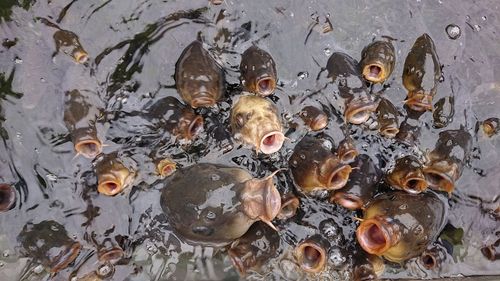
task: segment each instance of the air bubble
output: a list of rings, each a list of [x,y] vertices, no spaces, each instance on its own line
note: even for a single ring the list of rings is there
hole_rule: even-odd
[[[323,50],[325,55],[328,56],[330,56],[332,54],[332,50],[330,48],[326,48]]]
[[[211,174],[210,178],[212,179],[210,180],[216,181],[220,180],[220,176],[216,174]]]
[[[306,71],[304,72],[299,72],[297,76],[298,76],[299,80],[302,80],[309,77],[309,73]]]
[[[447,34],[450,39],[454,40],[458,39],[461,35],[461,31],[460,27],[454,24],[449,24],[445,29]]]

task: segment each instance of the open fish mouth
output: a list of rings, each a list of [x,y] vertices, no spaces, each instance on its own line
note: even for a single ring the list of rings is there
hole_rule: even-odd
[[[386,73],[385,69],[383,65],[379,63],[373,63],[365,66],[362,73],[363,73],[364,78],[369,81],[374,83],[378,83],[383,82],[386,78]]]
[[[432,96],[429,94],[424,93],[420,91],[416,93],[411,91],[408,95],[408,99],[404,103],[412,110],[421,112],[423,111],[432,110]]]
[[[100,141],[96,139],[92,140],[88,139],[90,140],[83,140],[76,143],[75,144],[75,149],[77,153],[82,155],[87,158],[92,159],[94,158],[102,152],[102,145]]]
[[[265,76],[258,79],[256,83],[256,90],[258,94],[262,96],[266,96],[271,95],[274,91],[276,87],[276,80],[269,76]]]
[[[215,105],[216,103],[215,99],[211,98],[211,97],[210,93],[206,92],[200,92],[193,95],[193,98],[191,102],[191,106],[194,108],[203,107],[209,107]]]
[[[265,154],[270,154],[279,151],[281,148],[285,139],[285,137],[283,133],[279,131],[274,131],[269,133],[268,133],[263,136],[260,141],[260,145],[258,146],[260,151]]]
[[[363,201],[357,196],[343,192],[336,192],[332,198],[331,200],[336,203],[350,210],[358,210],[363,208]]]
[[[364,123],[370,118],[370,114],[375,111],[377,107],[377,103],[363,99],[355,100],[349,103],[346,108],[345,113],[345,117],[348,122],[357,125]]]

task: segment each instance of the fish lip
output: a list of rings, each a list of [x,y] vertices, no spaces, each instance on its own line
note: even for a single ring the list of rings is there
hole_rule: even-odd
[[[396,236],[390,225],[384,218],[380,217],[373,217],[375,218],[366,219],[361,222],[356,231],[356,235],[358,242],[363,249],[370,254],[381,255],[389,249],[393,245],[399,240]],[[375,235],[379,237],[371,237],[371,235]],[[384,239],[383,240],[375,241],[372,240]],[[377,232],[375,234],[371,232]]]
[[[285,138],[284,134],[280,131],[271,131],[271,132],[264,134],[262,138],[260,138],[260,140],[258,148],[262,153],[267,154],[271,154],[280,150],[282,146],[285,139]],[[272,140],[271,138],[272,144],[265,144],[266,139],[270,137],[274,137],[273,138]]]
[[[191,101],[191,105],[193,108],[204,107],[209,107],[215,105],[216,103],[215,99],[211,98],[211,94],[208,92],[198,92],[194,94],[193,97]]]
[[[267,180],[265,189],[264,193],[265,203],[265,211],[266,218],[269,222],[276,218],[279,213],[281,209],[281,197],[279,191],[277,190],[271,177]]]
[[[274,93],[274,91],[276,87],[276,82],[274,78],[268,75],[266,75],[259,77],[256,81],[255,86],[256,92],[261,96],[268,96]],[[269,83],[269,87],[265,87],[268,89],[262,90],[261,83]]]
[[[245,186],[241,195],[241,200],[244,212],[250,219],[257,220],[261,220],[275,230],[277,230],[271,222],[277,215],[281,209],[281,197],[279,192],[275,186],[273,180],[273,173],[271,175],[263,179],[251,179],[245,182]]]
[[[355,211],[356,210],[364,209],[363,206],[364,205],[360,197],[356,196],[352,194],[349,194],[345,192],[335,192],[335,193],[330,200],[342,206],[347,209]]]
[[[167,177],[173,174],[176,170],[176,163],[169,159],[162,159],[157,165],[157,171],[159,175],[163,177]]]
[[[379,132],[380,132],[382,136],[389,138],[394,138],[399,132],[399,128],[392,126],[388,126],[380,128]]]
[[[432,95],[420,91],[416,92],[409,92],[408,94],[408,98],[405,102],[406,105],[411,109],[415,111],[420,112],[430,110],[432,110]]]
[[[300,204],[300,202],[298,198],[294,196],[291,197],[286,199],[281,203],[281,207],[279,212],[276,217],[279,219],[284,220],[288,219],[294,216],[296,216],[295,215]]]
[[[455,165],[452,165],[447,169],[441,165],[436,165],[435,163],[428,166],[424,166],[423,171],[425,177],[430,187],[433,189],[450,193],[454,190],[454,182],[455,184],[454,176],[457,172],[457,169]]]
[[[93,159],[102,152],[102,143],[97,139],[87,139],[83,140],[80,140],[76,142],[75,141],[74,147],[76,152],[87,158],[92,159]]]
[[[344,115],[349,123],[357,125],[364,123],[368,120],[370,116],[370,112],[374,112],[377,107],[377,103],[363,99],[355,100],[349,102],[346,108]]]
[[[315,117],[312,121],[310,125],[310,127],[313,131],[317,131],[325,128],[328,124],[328,118],[326,115],[320,114],[319,115]]]
[[[321,272],[324,268],[326,264],[326,250],[320,244],[315,241],[311,239],[307,239],[301,242],[295,249],[294,253],[298,263],[301,268],[305,271],[311,273],[316,273]],[[309,250],[316,251],[317,261],[313,261],[313,266],[308,265],[305,260],[307,255],[305,252],[309,249],[307,248],[313,248]]]
[[[197,115],[190,123],[187,129],[187,133],[186,134],[188,139],[191,139],[199,133],[202,129],[204,124],[204,120],[202,116]]]
[[[79,242],[73,242],[70,247],[64,247],[65,249],[58,254],[53,261],[50,262],[50,270],[52,273],[56,273],[60,271],[65,268],[75,260],[79,254],[81,250],[82,246]]]
[[[89,57],[88,58],[88,53],[82,49],[76,49],[73,53],[73,57],[76,62],[80,64],[83,64],[88,61]]]
[[[118,261],[124,257],[125,253],[122,248],[118,246],[115,246],[109,249],[102,249],[98,251],[98,260],[102,262],[109,262],[113,263]]]
[[[113,196],[119,193],[124,190],[127,184],[127,180],[126,180],[129,176],[125,176],[125,180],[115,172],[112,172],[98,176],[98,192],[104,194],[104,195]]]
[[[0,203],[0,212],[4,212],[10,210],[14,205],[16,201],[16,192],[14,188],[10,185],[6,184],[0,184],[0,194],[2,194],[0,197],[2,200]]]
[[[363,77],[368,81],[372,82],[373,83],[380,83],[386,80],[386,72],[385,68],[383,64],[379,62],[373,62],[364,66],[362,73]],[[379,73],[377,77],[371,76],[371,67],[377,67],[380,69]]]
[[[335,190],[340,189],[346,185],[349,178],[349,176],[352,170],[351,166],[347,164],[340,164],[335,167],[328,175],[326,183],[327,183],[327,189],[330,190]]]

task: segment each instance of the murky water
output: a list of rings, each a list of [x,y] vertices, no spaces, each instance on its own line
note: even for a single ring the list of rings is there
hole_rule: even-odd
[[[159,194],[163,185],[155,173],[151,153],[169,153],[181,167],[199,162],[234,165],[247,169],[253,176],[260,177],[286,165],[294,146],[307,132],[299,123],[297,114],[304,105],[321,105],[330,115],[330,125],[322,132],[337,143],[344,138],[343,120],[327,92],[312,95],[320,86],[317,79],[331,52],[342,51],[358,59],[362,48],[376,38],[391,37],[397,53],[395,70],[384,93],[404,114],[403,103],[406,93],[401,83],[403,61],[415,39],[426,32],[434,39],[444,74],[434,101],[444,99],[450,113],[444,128],[436,129],[432,113],[423,114],[416,124],[421,127],[420,150],[432,149],[440,131],[465,127],[474,137],[473,157],[468,163],[450,200],[449,222],[438,241],[448,254],[439,270],[426,270],[414,259],[403,265],[388,265],[384,276],[388,278],[432,278],[458,276],[500,275],[500,261],[490,262],[481,253],[479,249],[500,239],[499,203],[500,187],[500,137],[487,138],[475,130],[477,122],[493,116],[499,117],[500,93],[499,3],[493,0],[463,1],[225,1],[220,5],[212,5],[206,0],[193,1],[57,0],[2,0],[0,4],[0,86],[1,108],[0,181],[15,185],[18,199],[14,208],[0,215],[0,280],[47,280],[49,275],[42,265],[26,256],[18,237],[25,226],[52,220],[63,226],[71,238],[81,243],[83,249],[75,262],[55,276],[54,280],[67,280],[74,276],[82,276],[97,269],[107,271],[97,260],[97,250],[109,244],[125,249],[125,257],[114,266],[113,280],[238,280],[238,275],[223,251],[186,245],[173,235],[159,204]],[[175,63],[184,48],[199,36],[226,71],[227,90],[225,99],[214,109],[198,109],[206,121],[204,132],[193,143],[177,144],[147,116],[143,109],[165,96],[178,96],[173,78]],[[253,43],[270,52],[277,63],[279,88],[271,99],[280,109],[288,140],[279,153],[269,156],[255,153],[231,139],[227,117],[234,98],[240,94],[238,67],[241,53]],[[127,166],[138,171],[134,187],[115,197],[107,197],[97,193],[94,163],[83,157],[74,158],[73,146],[63,121],[64,93],[73,89],[93,93],[102,113],[97,124],[100,138],[105,141],[104,153],[118,151]],[[246,275],[249,280],[305,279],[350,280],[349,268],[330,264],[321,276],[306,275],[298,270],[290,253],[291,246],[308,234],[307,225],[316,226],[328,218],[341,227],[344,245],[354,244],[355,213],[318,200],[302,199],[300,214],[294,220],[278,223],[281,239],[278,257],[269,262],[262,272]],[[388,144],[381,144],[376,132],[357,126],[348,129],[354,138],[358,149],[385,166],[387,158],[401,153]],[[63,53],[56,53],[53,37],[55,25],[75,33],[91,58],[85,65],[79,65]],[[293,188],[289,172],[277,175],[280,192],[291,192]],[[332,31],[323,33],[324,22],[331,22]]]

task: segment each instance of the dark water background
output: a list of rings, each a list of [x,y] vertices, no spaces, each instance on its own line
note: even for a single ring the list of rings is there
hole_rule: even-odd
[[[15,185],[19,197],[15,208],[0,215],[0,280],[44,280],[49,278],[36,262],[22,256],[17,237],[26,223],[54,220],[62,224],[71,236],[82,243],[85,249],[74,265],[58,274],[56,280],[67,280],[71,274],[81,276],[96,269],[95,245],[89,237],[99,241],[126,237],[127,261],[115,266],[114,280],[171,280],[239,279],[225,253],[184,244],[172,234],[159,205],[159,196],[162,185],[154,171],[154,164],[148,155],[153,151],[167,152],[182,166],[198,162],[222,163],[245,168],[259,178],[285,165],[295,145],[306,132],[303,127],[297,127],[297,114],[305,104],[323,105],[331,114],[329,127],[324,132],[337,142],[343,139],[342,121],[326,92],[310,96],[320,85],[316,78],[332,52],[343,51],[359,60],[361,49],[375,38],[391,37],[397,53],[395,70],[384,94],[404,113],[402,106],[406,93],[401,83],[403,61],[415,39],[426,32],[434,39],[443,70],[443,81],[439,85],[436,100],[452,97],[454,101],[454,114],[446,128],[434,129],[432,114],[428,112],[419,118],[421,150],[432,149],[439,131],[464,127],[474,136],[473,157],[468,163],[450,200],[449,224],[465,233],[439,270],[427,271],[413,259],[403,267],[388,267],[384,276],[391,278],[421,278],[480,275],[500,275],[500,262],[487,261],[478,249],[499,239],[500,151],[499,137],[487,138],[475,131],[477,122],[493,116],[499,117],[500,87],[499,2],[495,0],[467,1],[226,1],[216,6],[205,1],[101,0],[0,0],[0,97],[1,107],[0,180]],[[200,35],[206,46],[224,67],[228,84],[226,99],[218,104],[218,108],[197,110],[206,118],[205,131],[191,144],[176,144],[143,117],[142,109],[165,96],[178,96],[173,78],[175,62],[184,48]],[[258,155],[229,138],[227,119],[233,98],[240,93],[238,68],[241,53],[253,43],[270,52],[278,65],[279,88],[271,98],[280,109],[288,140],[280,152],[270,156]],[[128,166],[138,171],[134,187],[115,197],[107,197],[97,193],[93,162],[80,156],[76,158],[63,121],[64,93],[73,89],[98,93],[94,104],[105,105],[98,123],[99,136],[106,143],[105,152],[119,151]],[[280,258],[271,261],[264,273],[248,275],[252,280],[321,278],[325,280],[349,280],[348,270],[328,270],[320,276],[307,276],[299,272],[287,252],[287,244],[283,243]],[[317,201],[303,200],[301,207],[305,221],[333,218],[339,223],[348,242],[354,242],[354,213]],[[81,66],[62,53],[54,55],[55,45],[52,37],[56,29],[46,24],[47,20],[75,33],[91,58],[89,63]],[[376,132],[354,126],[350,131],[355,136],[358,149],[375,159],[399,153],[372,142]],[[300,227],[291,222],[280,225],[284,242],[302,235]],[[461,37],[450,40],[444,29],[449,23],[461,27]],[[281,191],[293,189],[286,172],[276,177]],[[320,29],[327,18],[332,23],[333,31],[324,34]]]

